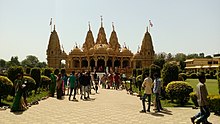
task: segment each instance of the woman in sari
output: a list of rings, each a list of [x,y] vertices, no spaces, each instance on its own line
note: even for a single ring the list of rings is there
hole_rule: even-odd
[[[14,85],[15,87],[15,96],[13,102],[12,109],[11,107],[11,112],[22,111],[26,110],[27,108],[25,104],[24,99],[22,97],[23,90],[22,90],[25,86],[25,84],[23,84],[23,79],[22,81],[23,75],[19,73],[17,76],[17,80],[16,78]]]
[[[62,93],[63,95],[62,88],[62,81],[63,81],[61,77],[61,74],[58,75],[57,84],[57,99],[62,99]]]

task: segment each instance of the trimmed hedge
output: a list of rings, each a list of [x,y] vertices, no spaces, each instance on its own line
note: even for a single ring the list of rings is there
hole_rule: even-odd
[[[51,79],[49,77],[45,76],[41,76],[41,87],[46,87],[51,83]]]
[[[198,77],[197,73],[191,73],[190,76],[190,78],[197,79]]]
[[[179,73],[179,69],[177,65],[176,64],[166,63],[163,68],[161,74],[162,76],[163,86],[167,86],[170,82],[175,81],[179,80],[178,79]]]
[[[211,113],[212,112],[214,112],[219,115],[220,115],[220,95],[210,95],[209,97],[208,95],[208,100],[210,108]]]
[[[13,87],[13,84],[11,80],[5,76],[0,76],[0,97],[3,96],[8,96],[6,95],[10,94],[11,91]]]
[[[23,68],[20,66],[14,66],[9,68],[7,74],[8,72],[8,76],[7,77],[13,82],[14,82],[18,73],[23,74],[24,74]]]
[[[209,95],[208,98],[209,105],[210,109],[210,111],[215,113],[219,115],[220,115],[220,95]],[[190,96],[190,97],[192,101],[196,107],[199,107],[197,100],[197,97],[195,93],[191,93]]]
[[[26,81],[27,81],[25,89],[27,91],[31,91],[35,89],[36,83],[34,79],[32,77],[28,76],[23,76],[23,80]]]
[[[169,83],[166,88],[166,92],[169,97],[173,103],[173,100],[176,100],[177,103],[181,105],[185,105],[189,100],[190,99],[190,95],[189,94],[194,91],[193,90],[192,86],[189,83],[182,81],[173,81]]]
[[[184,82],[187,78],[187,75],[184,73],[179,73],[179,77],[182,77],[183,79]]]

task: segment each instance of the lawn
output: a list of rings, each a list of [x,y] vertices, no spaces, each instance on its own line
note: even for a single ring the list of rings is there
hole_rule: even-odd
[[[206,79],[206,84],[205,82],[209,95],[218,95],[218,81],[215,79]],[[199,82],[198,79],[187,79],[186,82],[189,82],[187,83],[191,84],[191,85],[193,88],[195,92],[196,86],[198,83]]]

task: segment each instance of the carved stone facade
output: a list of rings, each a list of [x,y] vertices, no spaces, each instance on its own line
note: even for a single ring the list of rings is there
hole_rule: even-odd
[[[50,36],[47,52],[47,56],[48,66],[54,68],[62,68],[61,64],[61,60],[66,60],[65,69],[69,72],[74,71],[94,71],[94,70],[103,72],[104,71],[117,71],[125,73],[131,73],[133,68],[143,68],[148,67],[152,64],[154,57],[154,50],[150,33],[149,34],[148,29],[145,34],[141,45],[141,49],[136,52],[138,53],[134,54],[129,49],[125,44],[122,48],[120,44],[119,45],[117,34],[112,24],[113,30],[110,37],[109,42],[107,42],[105,31],[101,21],[101,26],[98,33],[97,38],[95,43],[93,35],[89,24],[89,29],[86,36],[85,41],[81,49],[76,44],[69,54],[68,56],[63,49],[61,51],[59,38],[54,26],[54,29]]]

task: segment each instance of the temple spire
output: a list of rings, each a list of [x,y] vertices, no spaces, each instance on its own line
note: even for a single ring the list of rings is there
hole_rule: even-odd
[[[101,16],[100,15],[101,19],[101,27],[103,27],[103,17]]]

